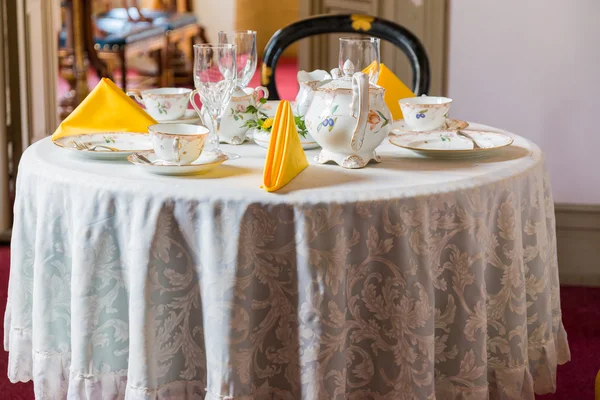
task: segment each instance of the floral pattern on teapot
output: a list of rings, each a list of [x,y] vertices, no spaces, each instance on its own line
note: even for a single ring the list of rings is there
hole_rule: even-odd
[[[378,130],[373,133],[378,133],[380,129],[388,125],[389,123],[389,119],[385,117],[385,116],[381,111],[375,110],[369,110],[367,120],[369,127],[370,131],[372,131],[381,123]]]
[[[328,127],[328,130],[330,133],[334,126],[337,121],[337,117],[333,117],[333,114],[337,111],[338,105],[334,104],[328,116],[325,117],[320,123],[317,128],[317,131],[320,131],[322,127]]]
[[[381,111],[377,110],[370,109],[368,115],[367,119],[367,123],[371,132],[375,134],[379,132],[379,130],[389,124],[390,119],[385,116]],[[336,112],[339,106],[338,104],[334,104],[331,109],[331,110],[321,121],[317,127],[317,131],[320,131],[323,127],[327,128],[330,133],[333,129],[338,118],[334,115]]]

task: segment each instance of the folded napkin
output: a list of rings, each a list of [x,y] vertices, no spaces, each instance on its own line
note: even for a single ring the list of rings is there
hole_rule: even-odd
[[[308,166],[308,162],[300,141],[291,107],[289,101],[281,101],[276,112],[271,132],[271,137],[264,168],[263,179],[263,188],[269,192],[275,191],[286,185]]]
[[[64,136],[100,132],[119,132],[146,133],[148,126],[158,123],[147,114],[136,102],[129,97],[109,79],[103,78],[98,84],[70,115],[61,123],[52,136],[52,141]]]
[[[398,101],[404,98],[415,97],[415,95],[393,72],[382,63],[380,65],[380,70],[377,84],[385,89],[384,99],[391,113],[394,120],[404,119]],[[362,71],[368,74],[369,70],[375,66],[375,62],[374,62]]]

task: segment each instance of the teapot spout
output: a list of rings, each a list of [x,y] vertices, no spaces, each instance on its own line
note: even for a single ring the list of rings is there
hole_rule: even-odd
[[[294,109],[294,113],[301,116],[306,114],[314,96],[314,93],[317,88],[331,80],[331,76],[327,71],[321,70],[316,70],[311,72],[299,71],[297,75],[299,86],[299,91],[296,95]]]

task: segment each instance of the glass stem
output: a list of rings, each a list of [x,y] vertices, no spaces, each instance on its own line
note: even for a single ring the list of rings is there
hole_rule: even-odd
[[[220,147],[220,138],[219,136],[220,132],[221,120],[222,118],[216,115],[218,114],[214,113],[211,113],[214,130],[212,137],[213,145],[213,150],[211,150],[215,153],[219,153],[221,152]]]

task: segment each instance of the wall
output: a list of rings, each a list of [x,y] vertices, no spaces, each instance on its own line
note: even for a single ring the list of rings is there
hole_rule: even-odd
[[[206,29],[209,42],[217,41],[219,31],[244,30],[257,30],[257,50],[261,58],[265,46],[272,34],[282,27],[297,20],[299,12],[299,0],[194,0],[194,11]],[[295,57],[297,53],[296,46],[292,46],[283,55],[290,57]]]
[[[253,30],[257,31],[257,47],[258,55],[262,58],[264,48],[271,37],[274,33],[283,27],[297,21],[299,17],[299,0],[237,0],[236,13],[236,29],[241,30]],[[295,44],[284,51],[283,57],[297,57],[297,45]]]
[[[201,24],[205,27],[208,40],[211,42],[218,42],[218,31],[231,31],[235,29],[236,0],[193,0],[194,11],[198,18]]]
[[[456,0],[450,2],[449,28],[448,95],[455,99],[451,114],[457,118],[472,120],[503,128],[529,138],[538,144],[545,153],[554,193],[554,200],[558,203],[600,204],[600,127],[598,123],[600,79],[600,47],[597,42],[600,35],[600,0],[567,1],[563,0]]]

